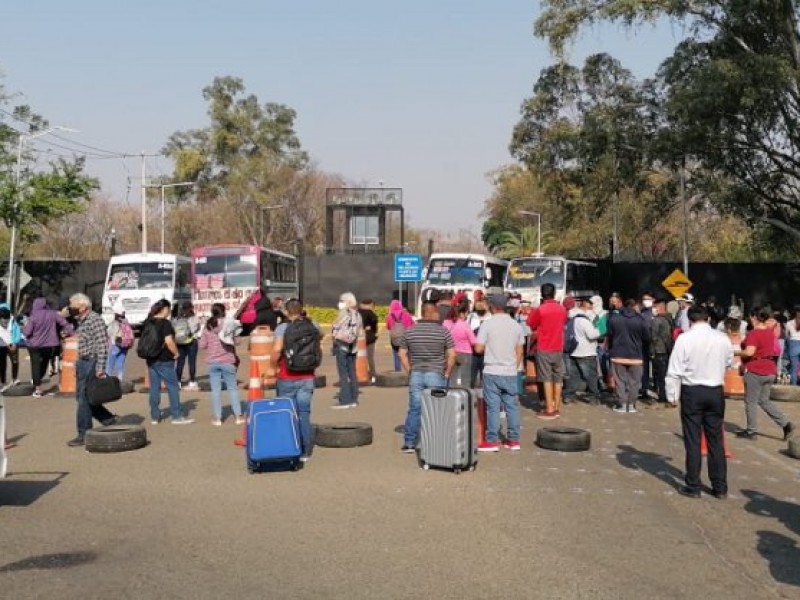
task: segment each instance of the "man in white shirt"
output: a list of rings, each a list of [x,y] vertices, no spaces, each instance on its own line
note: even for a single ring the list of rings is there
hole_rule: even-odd
[[[600,401],[597,350],[600,334],[598,329],[592,324],[593,306],[590,298],[581,298],[575,312],[571,312],[567,327],[573,326],[577,345],[569,355],[569,376],[564,387],[564,405],[574,401],[574,396],[581,382],[585,383],[588,394],[586,401],[593,405],[599,405]]]
[[[723,443],[723,433],[725,406],[723,386],[725,371],[733,359],[733,351],[727,336],[709,327],[707,310],[703,307],[691,305],[686,313],[691,324],[689,331],[678,337],[671,355],[666,379],[667,397],[670,402],[681,401],[681,418],[686,456],[685,486],[678,490],[682,495],[699,499],[701,490],[700,473],[702,459],[700,447],[701,432],[705,433],[708,444],[708,470],[714,496],[719,499],[727,498],[727,466]]]

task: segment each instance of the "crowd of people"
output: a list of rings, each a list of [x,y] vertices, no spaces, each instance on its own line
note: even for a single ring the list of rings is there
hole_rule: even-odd
[[[487,412],[485,437],[478,446],[480,452],[519,451],[519,401],[527,386],[535,385],[540,407],[535,416],[547,421],[561,418],[565,404],[582,401],[594,406],[608,405],[619,415],[635,414],[640,403],[672,409],[680,405],[687,456],[686,494],[699,493],[700,437],[708,440],[710,475],[715,494],[721,497],[727,493],[722,433],[725,410],[725,382],[732,369],[744,378],[745,424],[736,435],[749,440],[757,438],[759,407],[780,427],[785,440],[794,434],[795,427],[770,399],[770,388],[776,381],[797,384],[800,364],[800,307],[788,314],[762,307],[752,308],[746,320],[737,304],[723,311],[712,297],[700,304],[688,293],[671,302],[647,292],[634,299],[611,293],[607,310],[601,296],[567,297],[558,302],[554,285],[543,284],[539,306],[534,307],[512,294],[452,294],[429,289],[421,301],[421,319],[415,320],[398,299],[391,302],[385,323],[396,369],[408,372],[409,395],[402,452],[415,452],[419,437],[422,395],[426,389],[449,387],[481,388]],[[18,349],[24,340],[30,354],[34,397],[43,395],[42,382],[59,349],[62,336],[78,337],[76,436],[68,445],[81,447],[94,419],[107,426],[118,421],[116,415],[87,399],[87,387],[93,377],[124,376],[126,357],[136,340],[121,305],[114,306],[112,323],[107,327],[85,294],[75,294],[62,312],[49,307],[44,298],[37,298],[21,327],[6,306],[0,303],[0,376],[6,385],[6,363],[10,358],[12,385],[18,376]],[[210,319],[198,319],[190,301],[173,306],[166,299],[155,302],[143,327],[138,352],[147,363],[151,425],[162,422],[161,386],[166,388],[172,425],[192,424],[180,405],[181,378],[188,362],[188,390],[197,389],[197,354],[203,349],[211,390],[212,426],[223,425],[222,388],[224,383],[236,424],[245,422],[237,385],[239,320],[226,315],[224,304],[214,304]],[[296,400],[305,460],[312,454],[310,414],[317,362],[304,369],[288,361],[299,330],[314,327],[317,343],[324,337],[319,326],[308,319],[300,301],[262,298],[254,302],[255,324],[271,326],[275,345],[268,373],[277,377],[277,394]],[[369,376],[375,381],[375,346],[380,328],[373,301],[346,292],[340,296],[337,317],[332,325],[331,346],[339,378],[339,389],[333,409],[357,408],[360,394],[356,369],[359,337],[365,336]],[[152,334],[155,351],[142,354]],[[501,413],[505,413],[505,434],[501,430]]]

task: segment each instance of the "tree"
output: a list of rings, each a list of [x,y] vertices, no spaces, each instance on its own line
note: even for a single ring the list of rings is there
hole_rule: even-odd
[[[0,82],[0,111],[10,117],[9,122],[0,121],[0,216],[7,228],[17,227],[21,246],[35,240],[44,227],[59,219],[79,211],[99,186],[97,179],[83,175],[84,159],[79,157],[71,160],[61,159],[51,162],[46,170],[37,170],[33,161],[34,151],[27,146],[23,148],[18,174],[17,153],[20,136],[33,134],[47,129],[49,123],[41,116],[36,114],[26,105],[12,106],[10,97]]]
[[[163,151],[175,161],[174,179],[182,181],[197,181],[200,201],[217,196],[242,169],[262,160],[274,165],[284,165],[298,170],[307,164],[308,159],[294,130],[295,111],[286,105],[268,102],[262,105],[255,95],[245,93],[245,83],[238,77],[216,77],[211,84],[203,89],[203,97],[208,103],[209,126],[202,129],[175,132],[168,141]]]
[[[752,223],[766,223],[800,239],[800,179],[800,37],[797,0],[558,0],[548,0],[535,27],[537,35],[547,38],[559,59],[563,60],[566,47],[582,27],[606,20],[634,27],[653,22],[664,16],[680,20],[688,26],[688,36],[659,69],[657,84],[663,94],[660,137],[663,157],[690,156],[699,167],[694,177],[696,185],[720,210],[740,215]]]

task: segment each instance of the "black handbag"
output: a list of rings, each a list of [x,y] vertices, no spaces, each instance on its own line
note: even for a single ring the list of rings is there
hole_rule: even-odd
[[[90,405],[97,406],[119,400],[122,396],[121,384],[119,378],[112,376],[108,376],[101,378],[95,377],[91,378],[87,384],[86,394]]]

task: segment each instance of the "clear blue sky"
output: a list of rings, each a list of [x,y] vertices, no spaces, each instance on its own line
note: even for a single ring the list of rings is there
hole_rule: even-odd
[[[261,100],[287,103],[298,112],[297,129],[303,145],[322,169],[338,173],[352,181],[403,187],[411,225],[453,231],[463,227],[478,230],[483,202],[491,190],[486,174],[511,160],[507,150],[512,128],[540,70],[552,61],[545,43],[532,36],[532,25],[540,9],[533,0],[406,0],[400,3],[375,0],[298,0],[289,1],[143,0],[132,2],[42,0],[7,3],[0,12],[0,67],[8,87],[52,122],[81,130],[68,137],[83,143],[123,152],[158,151],[172,131],[205,126],[207,122],[200,90],[218,75],[238,75]],[[638,75],[649,75],[680,38],[681,30],[665,25],[634,35],[606,26],[583,34],[573,52],[574,61],[599,50],[613,53]],[[127,173],[121,159],[89,162],[89,171],[101,178],[105,192],[124,199]],[[169,171],[169,164],[163,159],[151,162],[152,170]],[[127,160],[127,169],[136,177],[137,160]],[[138,202],[136,189],[129,201]]]

